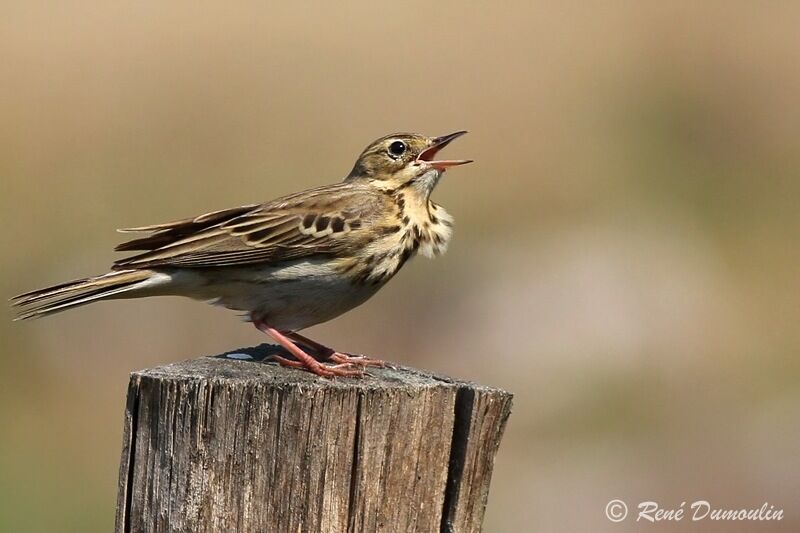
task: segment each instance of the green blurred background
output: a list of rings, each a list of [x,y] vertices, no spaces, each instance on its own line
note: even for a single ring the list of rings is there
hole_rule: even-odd
[[[799,295],[800,105],[800,4],[788,2],[485,3],[445,2],[275,6],[244,5],[9,2],[0,21],[0,185],[2,295],[103,271],[114,258],[115,228],[159,222],[273,197],[343,178],[367,142],[398,129],[441,135],[464,127],[472,133],[447,149],[450,156],[475,158],[475,164],[449,172],[434,195],[458,220],[449,254],[433,262],[418,258],[368,304],[309,333],[334,346],[506,388],[515,393],[515,408],[496,462],[485,531],[644,531],[631,520],[612,525],[602,514],[607,501],[655,500],[670,508],[700,498],[722,507],[758,507],[765,501],[786,510],[782,523],[672,523],[648,528],[667,531],[797,531],[800,489],[800,314]],[[262,342],[264,337],[230,313],[181,299],[104,303],[29,324],[0,320],[0,531],[101,531],[112,527],[125,393],[129,371]]]

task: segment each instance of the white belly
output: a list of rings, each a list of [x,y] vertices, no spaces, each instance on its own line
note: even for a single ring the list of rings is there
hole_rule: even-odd
[[[355,284],[335,271],[322,260],[302,260],[275,267],[218,269],[212,272],[197,270],[186,274],[194,279],[180,279],[185,272],[176,272],[173,276],[193,287],[185,295],[234,310],[246,312],[283,331],[297,331],[332,319],[363,303],[381,287],[370,285],[364,286]]]

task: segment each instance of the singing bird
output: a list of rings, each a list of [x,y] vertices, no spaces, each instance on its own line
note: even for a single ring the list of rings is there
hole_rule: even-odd
[[[351,172],[342,182],[294,193],[266,203],[241,206],[167,223],[119,230],[150,234],[118,245],[116,251],[142,251],[115,262],[108,273],[25,293],[13,298],[13,305],[21,308],[17,320],[41,317],[100,300],[167,295],[184,296],[243,312],[248,320],[288,351],[294,359],[273,356],[282,365],[302,368],[324,377],[361,375],[365,366],[383,364],[377,360],[336,351],[299,334],[300,330],[332,319],[360,305],[386,284],[417,251],[430,258],[444,253],[452,234],[453,218],[429,197],[444,173],[450,167],[466,164],[472,160],[435,160],[436,154],[465,131],[438,137],[407,133],[390,134],[371,143],[359,156]]]

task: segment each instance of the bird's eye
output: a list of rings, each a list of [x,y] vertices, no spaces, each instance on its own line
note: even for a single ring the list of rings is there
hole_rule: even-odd
[[[404,142],[398,140],[391,143],[388,149],[389,153],[392,157],[396,158],[404,154],[407,148]]]

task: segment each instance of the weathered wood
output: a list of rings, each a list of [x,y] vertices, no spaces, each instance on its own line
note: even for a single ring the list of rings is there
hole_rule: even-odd
[[[510,393],[404,368],[370,369],[366,378],[326,380],[301,371],[263,362],[276,348],[266,345],[220,356],[196,359],[132,373],[125,415],[116,522],[117,532],[163,531],[178,532],[362,532],[474,532],[480,530],[488,493],[493,462],[511,407]]]

